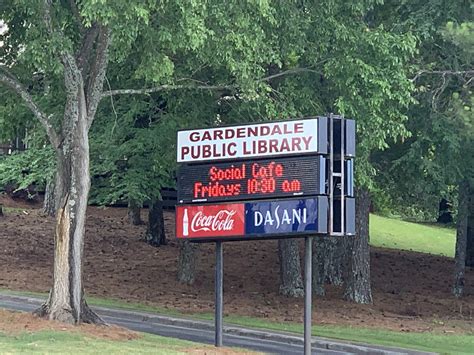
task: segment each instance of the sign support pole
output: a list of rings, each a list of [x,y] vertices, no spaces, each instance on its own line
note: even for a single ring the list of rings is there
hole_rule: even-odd
[[[216,258],[215,281],[215,347],[222,347],[223,329],[223,250],[222,241],[216,241]]]
[[[304,312],[304,355],[311,355],[311,343],[312,303],[312,237],[305,237],[305,289]]]

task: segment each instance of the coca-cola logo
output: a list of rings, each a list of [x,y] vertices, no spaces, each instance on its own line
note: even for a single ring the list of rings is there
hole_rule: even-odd
[[[194,216],[191,222],[191,229],[193,232],[204,231],[232,231],[234,226],[234,221],[233,217],[237,212],[234,210],[220,210],[214,215],[206,215],[201,211],[197,212]]]

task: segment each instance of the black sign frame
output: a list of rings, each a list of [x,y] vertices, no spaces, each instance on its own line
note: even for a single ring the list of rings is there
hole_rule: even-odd
[[[326,158],[322,155],[300,155],[274,158],[250,159],[235,161],[220,161],[213,164],[208,162],[200,164],[182,164],[178,171],[177,185],[178,195],[178,204],[215,203],[237,201],[248,201],[252,200],[316,196],[326,194]]]

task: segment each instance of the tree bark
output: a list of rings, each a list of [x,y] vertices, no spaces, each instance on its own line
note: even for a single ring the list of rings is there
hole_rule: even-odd
[[[326,246],[327,246],[325,254],[325,279],[327,283],[339,286],[343,285],[343,261],[345,253],[344,248],[344,241],[343,237],[328,237],[325,241]]]
[[[466,260],[466,264],[465,262],[466,267],[474,267],[474,190],[473,185],[470,185],[469,194],[470,196],[469,201],[468,216],[467,233]]]
[[[155,200],[150,203],[149,210],[148,226],[147,230],[145,234],[145,238],[146,242],[153,246],[158,246],[166,244],[166,238],[164,225],[163,206],[163,200]]]
[[[325,284],[327,283],[339,286],[343,284],[344,265],[346,261],[346,255],[347,241],[342,237],[319,236],[313,239],[313,270],[312,274],[313,288],[313,293],[319,296],[325,296]]]
[[[301,271],[300,255],[297,239],[280,239],[278,242],[278,247],[280,267],[280,286],[279,291],[281,295],[293,297],[300,297],[304,296],[304,289]]]
[[[321,236],[317,236],[313,238],[313,245],[312,252],[313,250],[312,261],[312,278],[313,288],[312,286],[313,293],[319,296],[325,296],[325,257],[325,240],[326,236],[322,237]]]
[[[197,244],[190,242],[186,240],[181,240],[183,241],[179,241],[179,254],[178,263],[177,278],[180,283],[191,285],[194,283],[195,279],[196,257],[198,247]]]
[[[348,242],[347,264],[345,280],[345,299],[358,303],[364,304],[368,304],[372,303],[372,298],[370,276],[370,251],[368,242],[369,240],[369,221],[370,197],[368,189],[356,189],[356,235],[352,237]]]
[[[466,260],[467,242],[468,222],[470,191],[469,184],[467,180],[460,182],[459,189],[459,198],[456,239],[455,262],[455,269],[453,293],[458,298],[462,296],[464,290],[465,280],[465,270]]]
[[[54,217],[56,214],[56,198],[55,194],[56,178],[52,178],[47,182],[46,187],[44,198],[43,207],[43,212],[45,215]]]
[[[134,225],[140,225],[144,223],[141,219],[140,213],[141,209],[140,205],[135,201],[133,200],[129,200],[128,205],[128,218],[131,224]]]

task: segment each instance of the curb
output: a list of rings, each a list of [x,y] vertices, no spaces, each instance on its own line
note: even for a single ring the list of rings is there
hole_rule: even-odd
[[[354,343],[342,341],[336,341],[325,338],[312,336],[312,344],[325,349],[338,351],[353,352],[360,354],[368,354],[385,355],[400,354],[419,355],[436,354],[428,352],[384,346],[363,344],[361,343]],[[183,318],[166,316],[145,312],[106,308],[104,307],[92,307],[101,314],[107,315],[111,315],[119,313],[123,315],[128,315],[148,323],[158,323],[170,325],[181,326],[210,331],[214,331],[214,325],[212,321],[195,320]],[[300,345],[304,345],[304,338],[295,334],[273,331],[268,331],[242,327],[231,325],[224,325],[223,330],[224,334],[235,335],[258,339],[271,340],[291,344]]]
[[[214,324],[212,321],[198,320],[161,315],[147,312],[91,306],[99,315],[131,320],[138,322],[169,325],[192,328],[197,330],[214,331]],[[421,355],[436,354],[433,353],[407,349],[359,343],[353,343],[345,341],[337,341],[326,338],[312,336],[312,344],[324,349],[351,353],[362,354],[391,355],[396,354]],[[241,336],[249,338],[267,340],[296,345],[303,345],[305,341],[303,337],[293,333],[289,333],[274,331],[270,331],[248,328],[232,325],[224,325],[223,330],[224,334]],[[6,295],[0,293],[0,299],[23,302],[40,306],[44,299],[30,297],[26,296]]]

